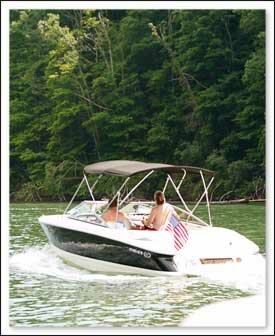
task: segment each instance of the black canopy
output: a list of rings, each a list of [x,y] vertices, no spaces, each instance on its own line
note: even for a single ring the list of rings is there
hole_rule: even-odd
[[[88,174],[99,174],[119,176],[123,176],[128,177],[140,173],[153,170],[159,170],[164,171],[171,174],[174,173],[179,173],[183,174],[183,169],[192,174],[199,174],[201,170],[203,174],[213,176],[215,172],[197,167],[185,166],[177,166],[168,164],[156,163],[148,163],[139,161],[121,160],[110,160],[112,161],[107,161],[95,163],[89,165],[84,168],[84,172]]]

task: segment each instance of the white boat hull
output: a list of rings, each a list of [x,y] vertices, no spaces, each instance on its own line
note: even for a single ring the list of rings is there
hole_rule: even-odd
[[[190,270],[194,269],[203,265],[207,266],[215,264],[228,263],[239,263],[251,256],[259,254],[258,246],[237,232],[223,228],[213,227],[189,227],[189,239],[186,244],[180,251],[176,251],[173,246],[173,241],[169,232],[151,231],[120,230],[105,228],[91,224],[77,221],[61,215],[54,216],[42,216],[39,221],[56,253],[65,260],[75,265],[93,272],[110,273],[138,274],[152,276],[172,276],[186,274],[190,274]]]

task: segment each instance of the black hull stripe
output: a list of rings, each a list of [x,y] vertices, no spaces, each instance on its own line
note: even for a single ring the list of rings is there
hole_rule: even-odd
[[[86,233],[42,223],[42,226],[51,244],[60,249],[81,256],[99,260],[106,261],[118,264],[151,270],[171,272],[176,272],[177,268],[172,255],[159,254],[154,252],[149,251],[124,243],[92,234]]]

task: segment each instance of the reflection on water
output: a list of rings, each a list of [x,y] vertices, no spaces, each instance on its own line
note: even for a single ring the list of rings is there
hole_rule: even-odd
[[[53,251],[49,245],[36,219],[42,214],[55,213],[61,213],[61,206],[52,204],[36,205],[14,205],[11,210],[10,251],[10,321],[13,326],[66,327],[156,327],[164,326],[175,327],[179,325],[183,318],[195,312],[200,308],[210,303],[221,302],[228,299],[244,297],[263,293],[265,286],[265,259],[260,257],[248,262],[244,268],[240,264],[206,265],[211,267],[204,267],[197,271],[197,276],[184,276],[172,278],[162,277],[148,277],[133,275],[121,275],[95,274],[69,265],[62,261]],[[258,207],[258,221],[264,221],[264,209]],[[227,214],[225,209],[222,215]],[[252,227],[249,232],[254,232]],[[263,244],[260,249],[265,249]]]

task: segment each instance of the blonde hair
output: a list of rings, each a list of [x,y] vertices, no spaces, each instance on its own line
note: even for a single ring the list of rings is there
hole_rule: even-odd
[[[165,197],[163,192],[161,191],[156,191],[154,195],[154,199],[157,205],[161,205],[164,204],[165,200]]]

